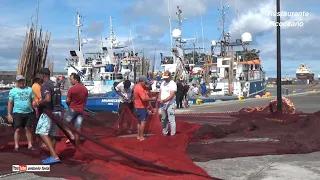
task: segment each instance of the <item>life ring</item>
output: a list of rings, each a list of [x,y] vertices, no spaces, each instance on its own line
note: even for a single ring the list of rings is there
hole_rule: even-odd
[[[250,72],[250,77],[254,77],[254,71],[252,69]]]

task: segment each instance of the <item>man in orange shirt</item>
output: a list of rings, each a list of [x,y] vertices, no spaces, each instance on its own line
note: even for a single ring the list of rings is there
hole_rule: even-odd
[[[33,101],[38,102],[41,100],[41,81],[40,76],[38,73],[33,80],[32,90],[34,97]],[[37,139],[35,135],[35,128],[37,124],[39,116],[42,113],[38,111],[38,108],[34,108],[35,111],[33,125],[33,132],[32,134],[33,138],[33,142],[36,142]],[[42,139],[38,138],[38,142],[39,142],[41,147],[45,147],[45,144],[40,140]]]
[[[138,122],[139,120],[137,127],[138,131],[137,135],[137,139],[141,141],[146,139],[143,136],[146,120],[148,120],[148,115],[152,114],[153,113],[153,109],[150,103],[150,101],[155,101],[156,99],[156,97],[150,98],[146,92],[147,85],[149,85],[150,84],[146,76],[140,76],[139,78],[139,82],[135,85],[134,90],[134,103],[136,111],[136,114],[138,118]]]
[[[37,74],[34,79],[34,84],[32,86],[32,91],[34,95],[34,100],[35,102],[39,102],[40,99],[41,101],[41,93],[40,88],[41,90],[41,83],[40,76],[41,75]],[[39,114],[38,109],[35,109],[37,118],[39,117]]]

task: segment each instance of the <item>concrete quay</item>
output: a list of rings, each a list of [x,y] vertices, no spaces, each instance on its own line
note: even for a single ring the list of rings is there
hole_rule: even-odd
[[[298,180],[302,179],[307,180],[316,180],[320,179],[320,151],[308,154],[282,155],[271,155],[223,159],[204,162],[194,162],[198,165],[206,170],[211,176],[228,180]],[[263,107],[276,97],[271,97],[267,98],[263,98],[247,99],[239,101],[218,102],[199,105],[184,109],[177,110],[177,114],[187,112],[206,112],[231,111],[236,111],[243,107]],[[310,93],[305,93],[287,96],[293,103],[297,109],[307,113],[312,113],[320,110],[320,92],[308,92]],[[30,173],[23,173],[21,174],[17,174],[0,177],[1,179],[16,180],[24,180],[31,179],[48,180],[63,179],[61,178],[56,178],[40,177]]]
[[[270,96],[272,97],[264,98],[254,98],[241,100],[231,101],[225,101],[209,103],[205,103],[200,105],[194,105],[187,108],[181,109],[177,109],[176,112],[177,114],[187,112],[210,112],[233,111],[237,111],[242,108],[245,107],[263,107],[267,105],[270,101],[276,98],[275,96]],[[291,100],[295,107],[300,110],[306,113],[312,113],[320,110],[320,92],[305,92],[307,93],[303,93],[285,96],[286,97]]]

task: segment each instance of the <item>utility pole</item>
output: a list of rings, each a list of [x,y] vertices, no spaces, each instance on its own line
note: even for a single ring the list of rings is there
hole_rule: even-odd
[[[277,25],[276,29],[277,35],[277,108],[278,112],[282,112],[282,94],[281,89],[282,91],[281,80],[281,46],[280,29],[280,25],[279,27],[280,21],[280,16],[277,16]],[[277,0],[276,3],[277,14],[280,14],[280,0]]]

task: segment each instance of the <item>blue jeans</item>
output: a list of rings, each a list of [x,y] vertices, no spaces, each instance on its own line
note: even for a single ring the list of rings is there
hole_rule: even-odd
[[[176,131],[175,111],[175,105],[173,104],[165,104],[159,109],[161,116],[161,121],[163,129],[162,130],[163,135],[167,135],[168,131],[168,126],[170,125],[171,132],[171,136],[175,135]]]
[[[78,129],[80,129],[82,125],[83,118],[83,114],[81,113],[75,112],[73,109],[69,108],[65,111],[64,117],[64,121],[68,123],[71,123],[73,119],[75,120],[74,123],[74,127]]]

